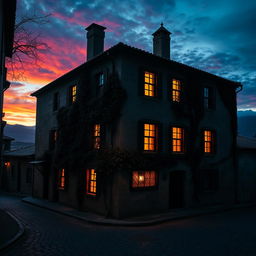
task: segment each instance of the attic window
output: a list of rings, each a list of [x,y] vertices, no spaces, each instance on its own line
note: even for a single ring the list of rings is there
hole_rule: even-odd
[[[181,100],[181,91],[182,93],[181,88],[182,90],[181,85],[181,81],[176,79],[172,79],[172,88],[171,92],[172,96],[171,94],[172,100],[174,102],[180,102]]]
[[[150,97],[156,97],[156,75],[153,73],[146,71],[144,73],[144,95]]]
[[[214,135],[213,131],[209,130],[204,130],[204,153],[209,154],[215,153],[214,152]]]
[[[184,128],[178,127],[172,127],[172,152],[179,153],[183,153],[184,151]]]
[[[155,187],[156,185],[156,171],[151,170],[149,171],[133,171],[132,174],[132,188],[140,188],[151,187]]]
[[[145,123],[144,126],[144,151],[157,151],[158,147],[158,126],[157,124],[153,124]]]
[[[96,175],[96,170],[94,169],[87,169],[86,172],[86,194],[95,196],[96,194],[97,188],[96,184],[97,186],[96,180],[97,176]]]

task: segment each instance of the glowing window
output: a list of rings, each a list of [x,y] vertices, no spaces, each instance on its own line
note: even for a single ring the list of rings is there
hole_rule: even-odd
[[[156,172],[154,171],[133,171],[132,174],[132,186],[133,188],[148,187],[155,187],[156,185]]]
[[[209,130],[204,130],[204,152],[207,153],[213,153],[214,151],[214,136],[213,131]]]
[[[74,103],[76,101],[77,97],[77,86],[75,85],[73,86],[71,86],[70,89],[70,103]]]
[[[144,94],[145,96],[154,97],[156,96],[156,75],[153,73],[152,73],[145,71],[144,74]]]
[[[101,143],[101,125],[99,124],[95,124],[93,128],[93,148],[96,149],[100,149]]]
[[[5,164],[4,164],[6,168],[10,168],[11,167],[11,163],[9,162],[5,162]]]
[[[157,140],[158,128],[156,124],[144,124],[144,151],[156,151],[158,148],[158,142]]]
[[[172,127],[172,152],[181,153],[185,152],[184,151],[184,128],[176,127]]]
[[[175,102],[180,102],[181,100],[181,81],[174,79],[172,81],[172,101]]]
[[[94,169],[87,169],[86,172],[86,194],[93,195],[95,196],[96,194],[96,170]]]
[[[59,189],[64,189],[65,187],[65,169],[61,169],[59,172],[59,181],[58,185]]]

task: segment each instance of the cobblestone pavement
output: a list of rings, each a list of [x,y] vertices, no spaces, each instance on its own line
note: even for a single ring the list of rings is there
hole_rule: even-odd
[[[21,202],[19,197],[0,196],[0,208],[8,210],[22,222],[25,227],[25,234],[9,248],[0,252],[0,256],[57,256],[59,255],[64,256],[68,255],[73,256],[116,256],[131,256],[135,255],[144,256],[150,255],[159,256],[186,256],[190,255],[203,256],[256,256],[256,208],[239,209],[222,213],[171,222],[159,225],[148,227],[115,227],[94,225],[90,225],[82,221],[62,215]]]

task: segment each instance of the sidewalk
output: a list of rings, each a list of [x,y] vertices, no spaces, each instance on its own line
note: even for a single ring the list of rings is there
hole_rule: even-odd
[[[85,221],[89,223],[101,225],[124,226],[146,226],[158,224],[169,221],[176,220],[215,213],[222,212],[234,209],[244,208],[249,207],[255,207],[256,203],[250,204],[242,204],[226,206],[216,206],[200,208],[184,209],[178,209],[162,213],[143,216],[123,219],[115,219],[107,218],[103,216],[88,212],[79,211],[75,209],[55,202],[51,202],[31,197],[27,197],[22,199],[22,201],[36,206],[51,210],[52,211],[81,220]]]
[[[0,251],[8,246],[14,242],[24,233],[24,229],[22,225],[14,216],[7,212],[0,209]]]

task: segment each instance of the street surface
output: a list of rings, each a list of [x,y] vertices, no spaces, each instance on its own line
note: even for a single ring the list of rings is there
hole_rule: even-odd
[[[17,217],[21,221],[25,227],[25,234],[9,248],[1,252],[0,256],[64,256],[68,255],[73,256],[134,256],[132,255],[145,256],[151,255],[158,256],[189,256],[193,255],[200,256],[256,256],[256,208],[251,208],[239,209],[216,214],[169,222],[159,225],[148,227],[114,227],[88,224],[82,221],[21,202],[21,198],[2,195],[0,197],[0,208],[7,210]]]

